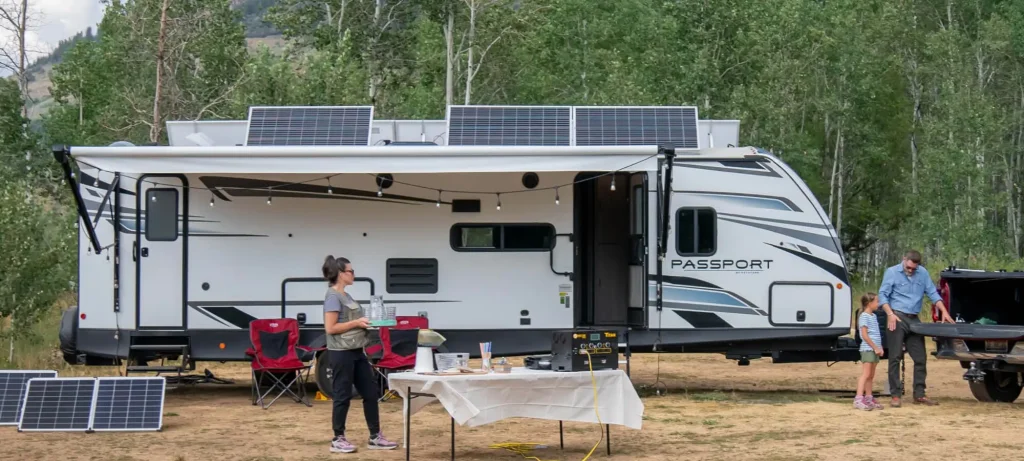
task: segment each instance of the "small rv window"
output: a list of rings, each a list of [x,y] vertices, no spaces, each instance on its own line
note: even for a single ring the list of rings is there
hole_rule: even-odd
[[[535,224],[512,223],[502,224],[487,224],[465,223],[454,225],[451,230],[451,247],[457,251],[547,251],[554,247],[555,233],[553,226],[545,223]]]
[[[676,220],[676,232],[677,236],[676,249],[678,254],[682,256],[707,256],[715,253],[717,249],[716,242],[717,238],[715,210],[709,208],[681,208],[677,211]]]
[[[178,237],[178,190],[169,188],[149,189],[146,194],[145,213],[145,238],[150,241],[175,241]]]

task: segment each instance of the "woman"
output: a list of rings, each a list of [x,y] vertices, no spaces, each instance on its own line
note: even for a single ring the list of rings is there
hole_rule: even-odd
[[[398,444],[387,440],[380,431],[378,404],[375,383],[368,360],[363,351],[367,341],[368,320],[364,317],[362,307],[344,289],[353,284],[355,275],[349,260],[328,255],[323,264],[323,275],[329,285],[324,304],[324,323],[327,340],[328,376],[333,376],[333,414],[332,418],[334,437],[331,443],[330,452],[351,453],[357,449],[345,436],[345,426],[354,384],[363,400],[364,413],[370,435],[368,449],[395,449]]]

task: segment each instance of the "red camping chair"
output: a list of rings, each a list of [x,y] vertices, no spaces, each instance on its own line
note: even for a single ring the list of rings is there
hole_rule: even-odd
[[[396,316],[396,327],[382,327],[378,330],[380,343],[368,346],[365,350],[366,354],[372,358],[380,357],[372,364],[379,377],[378,382],[380,390],[380,401],[384,401],[393,397],[393,393],[388,389],[387,380],[387,373],[413,368],[415,364],[419,330],[429,328],[429,323],[427,317],[413,316]]]
[[[283,318],[279,319],[258,319],[250,322],[249,332],[251,347],[246,351],[246,355],[251,357],[252,379],[252,405],[260,404],[265,410],[286,392],[297,402],[312,406],[306,398],[306,387],[315,352],[326,348],[312,348],[298,344],[299,336],[298,322],[294,319]],[[276,397],[267,404],[264,399],[275,390],[279,391]]]

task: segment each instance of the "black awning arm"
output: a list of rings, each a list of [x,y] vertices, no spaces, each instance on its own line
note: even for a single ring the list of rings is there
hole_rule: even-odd
[[[99,254],[102,250],[96,234],[95,227],[89,218],[88,213],[77,182],[75,176],[70,160],[70,152],[68,146],[60,145],[55,145],[52,150],[55,159],[61,166],[64,174],[64,178],[71,190],[76,202],[78,215],[86,229],[91,243],[96,253]],[[102,209],[97,212],[102,212]]]

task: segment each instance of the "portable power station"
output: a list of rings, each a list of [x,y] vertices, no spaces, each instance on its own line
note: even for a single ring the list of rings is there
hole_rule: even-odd
[[[618,335],[616,331],[608,330],[568,330],[554,332],[552,343],[551,370],[556,371],[588,371],[590,367],[594,370],[618,369]],[[592,363],[588,364],[588,356],[586,352],[589,352],[589,359]]]

